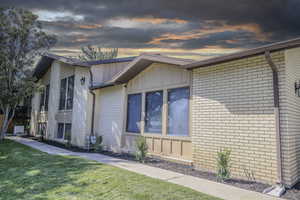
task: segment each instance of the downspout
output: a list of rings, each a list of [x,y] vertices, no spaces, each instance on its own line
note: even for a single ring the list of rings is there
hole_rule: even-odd
[[[94,123],[95,107],[95,94],[91,88],[93,85],[93,75],[91,69],[89,70],[90,76],[90,87],[89,91],[92,95],[92,114],[91,125],[91,129],[90,136],[94,136]]]
[[[277,158],[277,167],[278,179],[278,183],[281,185],[283,185],[282,169],[282,157],[281,138],[280,120],[279,105],[279,89],[278,72],[278,68],[274,62],[273,61],[270,55],[270,51],[266,50],[265,53],[265,57],[268,63],[272,70],[273,74],[273,86],[274,106],[275,118],[276,138]]]

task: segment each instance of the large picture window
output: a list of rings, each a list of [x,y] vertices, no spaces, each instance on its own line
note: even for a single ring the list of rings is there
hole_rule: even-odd
[[[170,135],[187,136],[188,134],[189,128],[188,130],[189,124],[189,96],[190,96],[189,92],[189,88],[179,88],[175,89],[170,89],[168,92],[168,134]]]
[[[145,132],[152,133],[162,133],[162,116],[163,96],[163,91],[156,91],[154,92],[150,92],[146,93],[146,103],[145,108],[146,112],[145,119]]]
[[[41,94],[40,105],[40,111],[48,111],[49,95],[50,85],[48,84],[43,90]]]
[[[71,130],[72,126],[71,123],[58,123],[57,138],[58,139],[62,139],[70,141],[71,139]]]
[[[141,103],[142,99],[141,98],[141,94],[130,94],[128,95],[127,114],[127,118],[126,131],[129,132],[140,133],[141,112]]]
[[[70,76],[70,77],[62,79],[61,81],[60,90],[59,111],[60,110],[72,110],[73,105],[74,87],[74,76]]]

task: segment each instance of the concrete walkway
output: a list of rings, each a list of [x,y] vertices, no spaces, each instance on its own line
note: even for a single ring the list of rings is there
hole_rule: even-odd
[[[195,190],[204,193],[227,200],[280,200],[280,198],[277,198],[256,192],[246,190],[235,187],[229,185],[218,183],[204,179],[199,178],[186,175],[166,170],[145,165],[131,161],[115,158],[96,153],[81,153],[73,152],[60,148],[42,143],[32,140],[24,138],[16,137],[7,138],[47,153],[51,154],[60,155],[64,155],[77,156],[91,160],[97,161],[103,163],[124,169],[141,174],[154,178],[184,186]]]

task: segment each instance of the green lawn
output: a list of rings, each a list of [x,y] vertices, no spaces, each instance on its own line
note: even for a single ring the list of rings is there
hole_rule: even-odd
[[[110,166],[101,164],[83,159],[67,156],[56,156],[47,154],[9,140],[5,140],[0,146],[0,200],[13,200],[20,199],[29,200],[33,199],[44,200],[48,199],[55,200],[59,199],[76,200],[85,200],[98,199],[109,200],[113,199],[126,200],[133,200],[137,199],[142,200],[156,200],[160,199],[165,200],[180,200],[184,199],[191,200],[197,199],[206,200],[215,200],[219,199],[177,185],[168,183],[124,170]]]

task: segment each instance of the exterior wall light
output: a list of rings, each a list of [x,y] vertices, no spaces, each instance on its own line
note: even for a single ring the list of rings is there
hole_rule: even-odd
[[[85,77],[83,77],[80,79],[81,85],[83,85],[85,84]]]
[[[295,93],[299,98],[300,96],[300,81],[297,82],[297,80],[294,85],[295,85]]]

